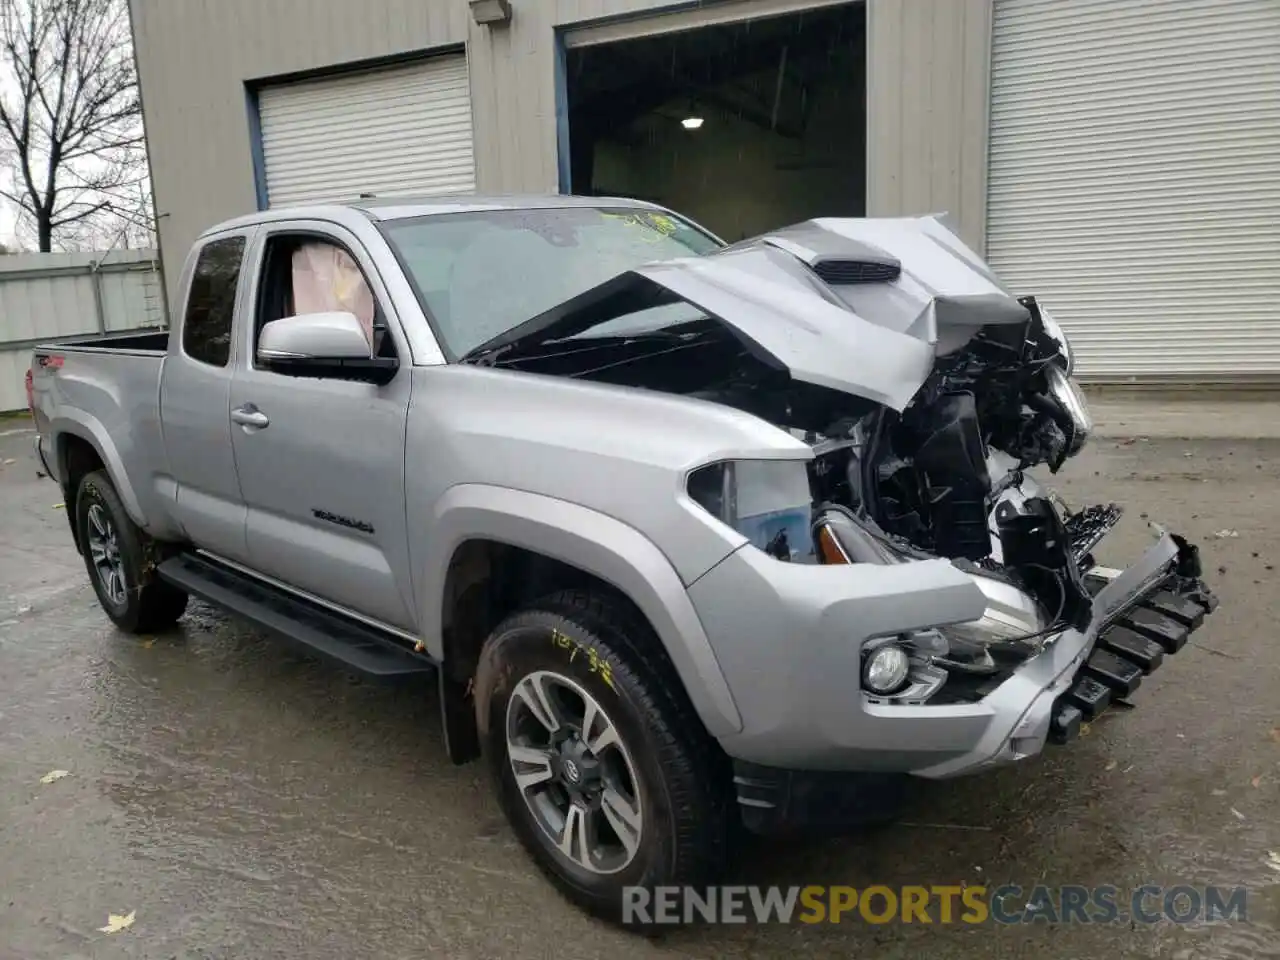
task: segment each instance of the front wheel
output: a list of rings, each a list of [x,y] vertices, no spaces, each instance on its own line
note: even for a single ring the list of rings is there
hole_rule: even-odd
[[[138,529],[126,512],[110,479],[104,471],[93,471],[84,476],[79,485],[75,502],[76,520],[80,546],[90,580],[102,608],[120,629],[133,633],[153,633],[172,625],[185,612],[188,596],[156,577],[146,551],[147,535]]]
[[[481,728],[487,731],[485,747],[502,806],[524,848],[560,889],[578,905],[613,922],[635,923],[644,919],[627,912],[627,889],[714,882],[725,855],[727,778],[720,755],[662,663],[644,655],[654,641],[646,626],[621,606],[588,593],[573,591],[554,595],[500,623],[486,644],[475,688]]]

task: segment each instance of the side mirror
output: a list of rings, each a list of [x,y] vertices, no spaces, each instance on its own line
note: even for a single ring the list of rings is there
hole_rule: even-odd
[[[398,366],[396,358],[374,357],[362,324],[353,313],[339,311],[291,316],[263,325],[258,337],[257,360],[261,366],[282,374],[355,380],[384,384],[391,380]]]

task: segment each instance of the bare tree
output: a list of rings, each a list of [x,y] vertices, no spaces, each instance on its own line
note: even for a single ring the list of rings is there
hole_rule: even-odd
[[[50,251],[55,243],[77,245],[89,236],[151,232],[150,209],[141,114],[125,0],[0,0],[0,156],[8,146],[10,182],[0,184],[0,195],[18,206],[22,226],[30,229],[40,252]]]

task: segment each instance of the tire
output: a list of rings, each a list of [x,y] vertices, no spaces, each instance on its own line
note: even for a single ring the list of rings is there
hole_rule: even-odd
[[[93,471],[82,477],[75,498],[75,517],[81,550],[89,578],[102,608],[119,629],[136,634],[157,632],[172,626],[184,613],[188,600],[187,594],[155,577],[150,539],[129,518],[106,471]]]
[[[567,591],[550,596],[500,623],[486,642],[475,681],[476,704],[484,749],[501,806],[525,850],[565,896],[591,914],[620,925],[639,926],[624,908],[624,888],[714,883],[724,868],[729,824],[727,801],[731,780],[723,754],[701,724],[669,664],[652,656],[657,637],[623,605],[589,592]],[[569,734],[545,763],[528,763],[525,743],[540,743],[546,727],[531,707],[530,695],[539,687],[547,691]],[[563,815],[558,832],[549,805],[559,797],[589,811],[588,838],[605,838],[586,867],[580,844],[573,844],[567,854],[556,844],[569,818],[566,802],[555,806]],[[588,714],[586,701],[574,699],[578,690],[590,697],[605,718],[593,717],[586,738],[572,736]],[[525,790],[517,782],[512,750],[522,773],[550,778]],[[619,743],[581,754],[585,742],[608,742],[607,726],[611,725]],[[635,852],[628,853],[624,832],[629,832]],[[582,773],[575,794],[572,769]],[[638,832],[628,827],[638,819]]]

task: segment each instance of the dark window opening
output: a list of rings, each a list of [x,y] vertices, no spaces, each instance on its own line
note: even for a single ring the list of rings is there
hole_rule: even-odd
[[[243,236],[211,240],[201,249],[193,272],[183,325],[182,344],[184,352],[193,359],[218,367],[226,367],[229,357],[236,294],[246,242]]]
[[[866,96],[865,3],[852,3],[569,49],[566,63],[571,193],[595,196],[622,195],[659,203],[697,220],[730,242],[817,216],[865,217]]]

